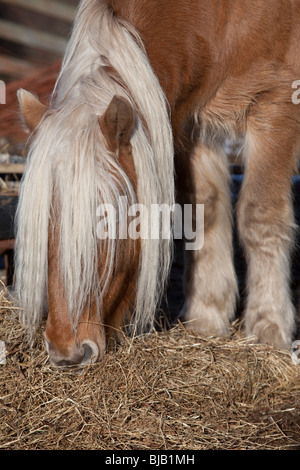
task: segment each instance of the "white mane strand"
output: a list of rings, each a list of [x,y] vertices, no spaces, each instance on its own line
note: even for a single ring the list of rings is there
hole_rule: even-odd
[[[165,96],[147,58],[138,34],[134,27],[114,17],[107,0],[82,0],[51,102],[51,107],[40,125],[29,152],[27,168],[23,180],[16,219],[17,225],[16,248],[16,294],[24,311],[23,320],[33,331],[41,320],[48,270],[48,245],[51,210],[54,195],[59,207],[60,266],[71,320],[76,325],[84,307],[91,301],[90,294],[95,294],[99,300],[99,314],[101,318],[101,305],[107,284],[113,270],[117,241],[109,239],[108,256],[106,260],[101,259],[101,244],[96,235],[96,211],[99,204],[106,203],[117,205],[121,187],[122,194],[128,197],[129,204],[137,201],[149,208],[154,204],[167,204],[171,206],[174,202],[173,145],[172,134]],[[153,324],[155,310],[164,289],[170,266],[172,240],[150,240],[142,240],[141,255],[134,320],[136,329],[141,332]],[[136,197],[129,179],[114,156],[106,148],[97,118],[105,112],[112,98],[117,94],[126,97],[138,112],[137,125],[132,140],[134,161],[138,179],[138,188]],[[99,279],[97,270],[98,252],[105,269],[105,279]],[[118,74],[122,82],[116,81],[109,73],[108,65]]]

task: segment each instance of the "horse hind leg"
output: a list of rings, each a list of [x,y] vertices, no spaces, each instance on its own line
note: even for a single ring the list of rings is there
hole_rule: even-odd
[[[187,328],[199,334],[209,336],[223,336],[228,334],[230,322],[234,317],[237,293],[238,292],[236,276],[233,261],[232,234],[232,217],[228,165],[226,156],[222,149],[212,149],[199,142],[195,148],[190,158],[190,174],[193,179],[193,194],[186,195],[186,199],[195,203],[204,205],[204,243],[202,249],[195,251],[186,251],[185,284],[186,301],[181,314],[183,320]]]

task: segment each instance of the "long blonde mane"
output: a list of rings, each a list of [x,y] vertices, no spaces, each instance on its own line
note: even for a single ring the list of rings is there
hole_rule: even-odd
[[[50,108],[40,125],[29,151],[27,168],[23,179],[16,219],[17,230],[16,243],[16,295],[23,309],[23,320],[33,332],[41,320],[48,273],[48,251],[49,229],[53,215],[52,205],[54,200],[59,202],[60,267],[67,296],[68,307],[71,320],[76,325],[84,306],[89,302],[91,292],[99,298],[99,314],[101,318],[101,304],[109,278],[113,275],[113,270],[117,241],[110,239],[107,259],[101,259],[101,244],[96,235],[96,211],[99,204],[104,203],[116,204],[121,190],[131,204],[136,200],[148,208],[153,204],[167,204],[171,206],[174,202],[173,171],[173,141],[165,96],[151,67],[138,34],[134,27],[116,18],[110,9],[108,0],[83,0],[80,5],[72,34],[52,98]],[[134,324],[139,332],[152,326],[156,307],[161,297],[169,271],[172,240],[142,240],[141,255],[134,317]],[[103,114],[115,94],[125,96],[137,111],[137,124],[132,139],[134,161],[138,179],[138,188],[136,196],[129,179],[120,166],[117,159],[107,149],[96,118]],[[105,267],[101,280],[97,271],[98,256],[100,252],[100,261]],[[116,81],[116,75],[122,79]]]

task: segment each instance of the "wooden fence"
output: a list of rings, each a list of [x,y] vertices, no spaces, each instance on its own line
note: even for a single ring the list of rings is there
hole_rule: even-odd
[[[78,0],[0,0],[0,79],[8,83],[14,80],[30,76],[42,68],[53,63],[62,57],[65,50],[72,23],[74,19]]]

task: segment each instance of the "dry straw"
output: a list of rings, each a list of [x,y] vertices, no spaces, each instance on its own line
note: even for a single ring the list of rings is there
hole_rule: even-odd
[[[4,291],[0,296],[0,339],[6,342],[7,354],[7,365],[0,365],[0,449],[111,449],[115,450],[146,449],[190,450],[203,449],[300,449],[300,369],[294,365],[288,352],[276,352],[267,346],[249,345],[235,324],[230,336],[224,339],[205,339],[191,335],[180,325],[169,331],[157,332],[134,340],[124,337],[124,344],[116,351],[108,353],[102,363],[86,367],[81,374],[75,374],[72,370],[63,372],[50,366],[43,345],[41,332],[34,347],[28,347],[24,341],[24,332],[18,321],[18,316]]]

